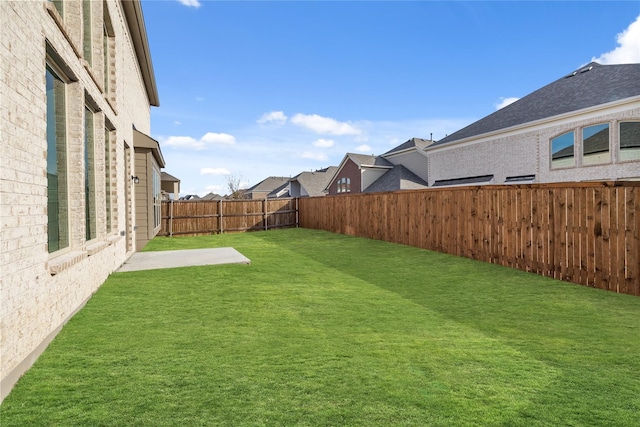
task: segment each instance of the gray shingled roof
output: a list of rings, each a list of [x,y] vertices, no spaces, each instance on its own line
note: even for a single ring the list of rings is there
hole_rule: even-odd
[[[290,178],[288,177],[276,177],[272,176],[267,178],[251,187],[244,192],[270,192],[288,182]]]
[[[383,156],[409,149],[415,147],[419,149],[423,149],[431,144],[434,141],[414,137],[398,146],[388,151],[381,156]]]
[[[306,189],[307,193],[311,196],[322,196],[325,188],[330,182],[338,168],[335,166],[331,166],[331,167],[313,172],[302,172],[292,179],[292,181],[298,181],[300,185]]]
[[[640,95],[640,64],[603,65],[593,62],[557,80],[505,107],[438,141],[432,147],[506,128],[531,122],[598,105]]]
[[[216,193],[213,193],[211,192],[201,198],[201,200],[212,201],[224,200],[224,197]]]
[[[402,165],[397,165],[392,168],[375,181],[363,191],[366,193],[391,191],[402,190],[427,188],[428,184],[423,180],[408,169]]]
[[[353,162],[359,166],[380,166],[391,167],[394,165],[387,160],[379,156],[371,155],[367,155],[351,153],[347,153],[347,157],[349,157]]]

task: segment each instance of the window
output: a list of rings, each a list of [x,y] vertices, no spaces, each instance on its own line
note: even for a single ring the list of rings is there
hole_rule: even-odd
[[[572,131],[561,135],[551,140],[551,167],[556,168],[571,167],[575,165],[574,150],[574,131]]]
[[[601,124],[592,126],[585,127],[582,132],[583,137],[582,142],[583,156],[582,161],[583,165],[600,164],[610,162],[609,141],[609,124]]]
[[[106,2],[104,2],[103,7],[103,48],[102,52],[103,56],[103,78],[104,92],[107,99],[113,102],[115,97],[114,94],[114,82],[111,77],[114,76],[115,64],[115,34],[108,11],[108,6]]]
[[[344,178],[339,179],[337,183],[337,192],[340,193],[350,192],[350,178],[342,177]]]
[[[66,107],[65,102],[66,87],[60,76],[51,65],[46,65],[46,85],[47,105],[46,109],[47,161],[47,181],[48,249],[49,253],[69,247],[69,210],[67,182],[66,123]]]
[[[106,230],[108,235],[113,229],[113,219],[112,182],[112,175],[114,166],[112,160],[112,137],[113,131],[108,128],[105,128],[105,133],[104,137],[105,145],[105,199],[106,221]]]
[[[83,16],[82,14],[83,22],[83,58],[87,61],[89,65],[92,65],[92,34],[91,27],[92,23],[91,14],[91,0],[83,0]]]
[[[620,145],[619,158],[621,161],[632,160],[640,160],[640,122],[620,122]]]
[[[85,236],[87,241],[97,238],[96,227],[96,191],[95,160],[95,141],[94,118],[94,113],[89,107],[85,107],[85,154],[84,158],[85,170],[85,228],[86,234]]]

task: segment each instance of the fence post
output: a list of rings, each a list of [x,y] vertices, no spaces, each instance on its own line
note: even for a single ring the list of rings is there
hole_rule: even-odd
[[[223,199],[220,199],[219,202],[219,233],[223,235]]]
[[[299,204],[298,206],[299,199],[297,196],[295,199],[295,224],[296,228],[299,228]]]
[[[265,231],[268,230],[268,216],[267,203],[267,199],[264,199],[263,202],[263,215],[264,229]]]
[[[174,200],[172,199],[170,199],[169,210],[169,237],[172,237],[172,228],[173,210],[173,204]]]

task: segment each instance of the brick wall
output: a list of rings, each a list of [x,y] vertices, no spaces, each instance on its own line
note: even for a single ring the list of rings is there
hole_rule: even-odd
[[[337,183],[340,179],[345,177],[350,179],[350,193],[360,193],[361,184],[361,172],[358,167],[352,160],[348,159],[345,163],[342,168],[331,183],[328,189],[330,195],[338,194],[337,189]]]
[[[125,162],[133,150],[125,150],[125,142],[133,146],[133,126],[148,134],[150,129],[150,106],[119,0],[91,2],[92,66],[82,58],[83,47],[82,3],[78,1],[65,1],[62,17],[52,3],[44,1],[0,1],[0,132],[1,144],[0,167],[0,269],[2,277],[0,284],[0,400],[6,396],[17,379],[34,361],[61,327],[91,296],[111,273],[123,263],[135,248],[129,244],[135,240],[130,219],[134,212],[124,195],[134,191]],[[69,179],[60,183],[68,189],[69,248],[48,253],[46,102],[45,68],[48,54],[69,79],[66,89],[66,161]],[[97,237],[87,242],[85,237],[84,140],[84,108],[87,102],[97,110],[95,117],[95,214]],[[105,16],[110,23],[109,90],[104,89],[103,24]],[[107,230],[105,176],[111,175],[112,211],[113,228]],[[105,165],[105,125],[111,128],[111,169],[107,173]]]

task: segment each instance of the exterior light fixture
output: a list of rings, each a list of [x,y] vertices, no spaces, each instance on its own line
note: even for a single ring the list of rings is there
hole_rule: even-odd
[[[132,181],[133,179],[134,184],[138,184],[140,181],[138,177],[136,176],[131,176]]]

